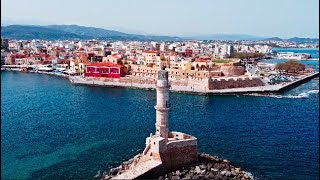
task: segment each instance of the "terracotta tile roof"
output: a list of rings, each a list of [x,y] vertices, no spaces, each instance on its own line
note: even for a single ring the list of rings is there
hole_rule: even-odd
[[[207,60],[200,58],[196,60],[194,61],[196,62],[209,62]]]
[[[27,58],[27,56],[22,54],[13,54],[9,56],[11,57],[9,58]]]
[[[119,55],[117,54],[114,54],[111,56],[117,59],[120,59]]]
[[[91,63],[89,62],[83,62],[84,65],[91,65]]]
[[[159,51],[152,50],[149,50],[145,51],[145,53],[159,53]]]

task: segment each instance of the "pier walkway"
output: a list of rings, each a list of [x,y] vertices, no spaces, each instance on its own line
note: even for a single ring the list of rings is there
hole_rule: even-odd
[[[135,179],[140,176],[146,173],[155,168],[159,167],[162,163],[161,161],[157,160],[149,160],[151,161],[146,161],[142,163],[137,166],[133,167],[134,168],[129,171],[127,171],[122,174],[118,175],[111,179]]]

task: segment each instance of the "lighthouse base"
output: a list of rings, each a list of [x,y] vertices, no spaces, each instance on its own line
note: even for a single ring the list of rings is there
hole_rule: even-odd
[[[167,170],[171,170],[178,169],[184,166],[187,166],[194,163],[198,162],[197,155],[197,138],[187,134],[180,132],[169,132],[167,143],[164,138],[153,136],[147,138],[146,147],[150,144],[150,149],[151,155],[154,159],[158,159],[162,161],[162,166]]]
[[[136,159],[134,163],[128,167],[121,170],[121,173],[111,179],[133,179],[145,177],[155,177],[158,175],[174,170],[189,166],[198,162],[197,143],[197,139],[193,136],[184,133],[178,132],[169,132],[167,141],[162,137],[155,135],[151,136],[146,139],[146,147],[140,157]]]

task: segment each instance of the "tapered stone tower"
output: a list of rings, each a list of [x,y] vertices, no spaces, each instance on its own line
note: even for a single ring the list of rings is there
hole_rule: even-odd
[[[167,72],[164,67],[158,71],[157,82],[156,91],[157,89],[157,102],[155,106],[156,112],[156,134],[151,136],[146,139],[146,147],[143,154],[148,155],[154,160],[161,160],[162,165],[165,169],[170,170],[182,167],[197,161],[197,139],[193,136],[180,132],[169,131],[168,123],[169,107],[169,91],[168,70]]]
[[[164,138],[166,142],[168,141],[168,137],[169,131],[168,126],[168,122],[169,102],[169,90],[168,77],[168,73],[163,67],[158,73],[157,86],[156,91],[157,89],[157,103],[155,107],[156,111],[156,135]]]
[[[140,158],[131,166],[127,169],[123,170],[122,174],[118,175],[111,179],[133,179],[141,177],[149,177],[166,172],[184,167],[194,163],[198,161],[197,148],[197,139],[193,136],[180,132],[169,131],[168,123],[169,103],[169,88],[168,73],[164,67],[158,71],[157,82],[156,86],[157,94],[157,102],[155,106],[156,112],[156,124],[155,122],[156,131],[155,135],[150,134],[150,136],[146,138],[146,146]]]

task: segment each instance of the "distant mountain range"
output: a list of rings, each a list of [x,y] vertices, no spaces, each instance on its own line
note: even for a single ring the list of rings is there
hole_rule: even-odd
[[[271,37],[273,38],[262,39],[265,41],[287,41],[297,43],[319,43],[319,38],[303,38],[295,37],[287,39],[282,39],[278,37]]]
[[[299,43],[319,43],[319,38],[304,38],[294,37],[286,40],[289,41]]]
[[[238,40],[242,40],[261,41],[288,41],[298,43],[319,43],[319,38],[303,38],[295,37],[287,39],[283,39],[278,37],[273,37],[269,38],[257,36],[250,35],[244,34],[213,34],[211,35],[202,35],[185,37],[183,37],[187,39],[206,40],[225,40],[229,41]]]
[[[209,34],[207,35],[198,35],[185,37],[183,37],[188,39],[205,40],[224,40],[228,41],[239,40],[261,40],[267,38],[265,37],[256,36],[244,34]]]
[[[8,26],[1,26],[1,36],[12,39],[27,40],[35,39],[58,40],[68,39],[81,40],[93,39],[104,40],[134,40],[149,41],[153,40],[154,41],[178,41],[183,39],[179,37],[165,36],[144,35],[123,33],[118,31],[110,30],[99,28],[89,27],[74,25],[50,25],[46,26],[26,25],[10,25]]]
[[[307,42],[312,43],[319,43],[319,38],[302,38],[296,37],[288,39],[282,39],[278,37],[273,37],[271,38],[255,36],[243,34],[222,34],[200,35],[180,37],[174,36],[162,36],[143,34],[136,34],[126,33],[114,30],[110,30],[101,28],[89,27],[74,25],[47,25],[43,26],[35,25],[8,25],[6,26],[1,26],[1,36],[7,38],[11,39],[24,40],[41,39],[52,40],[63,40],[67,39],[72,40],[86,40],[90,39],[107,40],[126,40],[149,41],[170,41],[193,40],[256,40],[260,40],[289,41],[299,43],[303,43]]]

